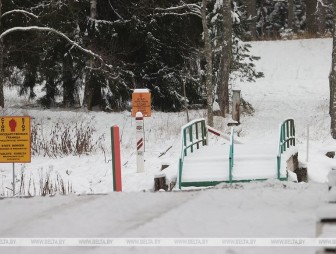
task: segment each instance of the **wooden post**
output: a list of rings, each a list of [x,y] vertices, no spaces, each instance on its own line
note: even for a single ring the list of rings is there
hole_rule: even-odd
[[[120,144],[119,128],[116,124],[115,126],[111,127],[111,134],[112,156],[113,184],[113,190],[119,192],[123,191],[122,190],[121,170],[121,163]]]
[[[232,119],[238,123],[239,125],[240,123],[240,111],[241,95],[241,91],[239,90],[233,90],[232,105]]]

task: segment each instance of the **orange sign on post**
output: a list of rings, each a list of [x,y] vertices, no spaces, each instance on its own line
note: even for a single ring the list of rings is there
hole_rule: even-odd
[[[30,117],[26,116],[2,116],[0,119],[0,163],[27,163],[31,162],[31,142],[30,121]]]
[[[151,115],[151,94],[148,89],[135,89],[132,95],[132,116],[135,117],[137,112],[141,112],[142,113],[144,117],[150,117]]]

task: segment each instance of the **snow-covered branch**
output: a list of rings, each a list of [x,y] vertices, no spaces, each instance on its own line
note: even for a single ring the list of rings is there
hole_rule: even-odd
[[[117,12],[111,3],[110,0],[109,0],[109,4],[114,13],[122,20],[123,20],[122,16]]]
[[[161,13],[152,15],[155,16],[183,16],[194,15],[198,17],[201,17],[199,13],[189,12],[184,13],[168,12],[163,12]]]
[[[90,50],[84,48],[74,41],[72,40],[67,36],[63,33],[55,29],[47,27],[29,26],[27,27],[17,27],[11,28],[3,32],[0,36],[0,40],[4,38],[7,35],[14,32],[23,31],[33,31],[50,32],[57,35],[61,37],[67,41],[75,47],[84,52],[91,55],[96,58],[103,62],[104,62],[102,58],[102,57],[95,53]]]
[[[71,44],[76,48],[83,52],[92,56],[99,60],[102,64],[108,68],[108,69],[113,70],[113,66],[111,65],[106,64],[102,57],[88,49],[84,48],[74,41],[72,40],[67,36],[63,33],[55,29],[47,27],[30,26],[28,27],[15,27],[7,30],[3,32],[0,36],[0,40],[1,40],[7,35],[14,32],[27,31],[34,31],[49,32],[57,35],[61,37]],[[113,77],[116,78],[118,77]]]
[[[88,21],[91,22],[98,24],[110,25],[113,26],[119,24],[126,24],[130,22],[132,21],[130,20],[123,20],[125,19],[121,20],[112,21],[104,20],[94,19],[90,17],[88,17]]]
[[[177,6],[166,8],[157,8],[153,9],[158,13],[156,15],[160,14],[163,15],[175,15],[179,16],[190,15],[195,15],[199,17],[201,17],[201,8],[199,5],[195,4],[184,4],[186,5]]]
[[[317,10],[320,3],[322,7],[328,7],[328,5],[323,2],[325,1],[321,0],[317,0]]]
[[[20,13],[34,18],[38,19],[38,16],[30,12],[23,10],[16,9],[18,10],[13,10],[3,13],[1,17],[2,18],[7,15],[9,15],[15,13]]]
[[[186,5],[177,6],[166,8],[155,8],[155,10],[160,11],[172,11],[183,10],[187,8],[188,9],[192,10],[196,10],[200,12],[201,8],[199,5],[195,4],[184,4]]]

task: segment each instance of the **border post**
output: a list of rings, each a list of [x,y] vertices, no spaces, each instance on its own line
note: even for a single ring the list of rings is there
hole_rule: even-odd
[[[113,184],[113,190],[119,192],[123,191],[122,190],[121,163],[120,144],[119,127],[115,124],[111,129],[111,134],[112,152],[112,156]]]
[[[143,120],[143,115],[141,112],[137,112],[136,115],[136,138],[137,158],[137,173],[141,173],[144,172],[144,139]]]

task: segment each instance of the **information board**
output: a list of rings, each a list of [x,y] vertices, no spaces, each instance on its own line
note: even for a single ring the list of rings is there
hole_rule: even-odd
[[[141,112],[142,113],[144,117],[150,117],[151,115],[151,93],[146,89],[135,89],[135,90],[132,94],[132,116],[135,117],[137,112]]]
[[[26,163],[31,162],[31,140],[30,121],[30,117],[26,116],[1,116],[0,119],[0,163]]]

